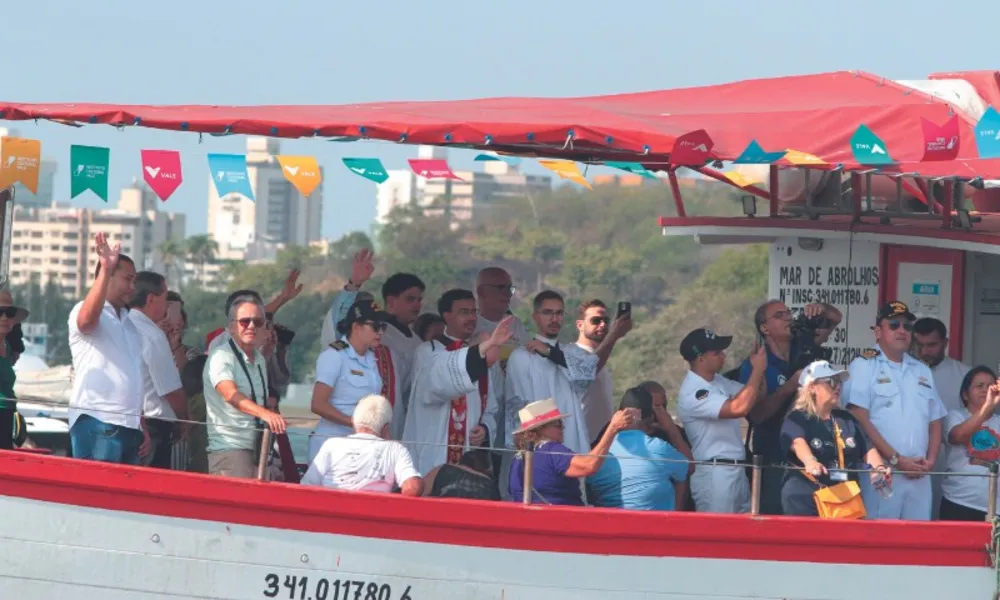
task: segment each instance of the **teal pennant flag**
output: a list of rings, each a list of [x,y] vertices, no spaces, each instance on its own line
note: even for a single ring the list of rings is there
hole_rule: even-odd
[[[732,161],[736,164],[772,164],[782,159],[787,152],[786,151],[770,152],[765,151],[762,147],[756,140],[752,140],[747,147],[736,160]]]
[[[108,192],[110,149],[105,147],[96,147],[76,145],[71,145],[71,198],[75,198],[89,189],[104,201],[108,202]]]
[[[852,154],[859,164],[866,165],[884,165],[893,164],[893,161],[884,142],[867,126],[862,123],[858,128],[850,140]]]
[[[381,183],[387,180],[388,176],[384,167],[378,158],[342,158],[346,167],[355,174],[368,179],[377,183]]]
[[[635,162],[604,161],[604,165],[621,170],[650,179],[658,179],[654,174],[644,167],[641,163]]]

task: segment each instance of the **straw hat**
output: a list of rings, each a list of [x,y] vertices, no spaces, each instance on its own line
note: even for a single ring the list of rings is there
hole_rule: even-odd
[[[12,319],[10,319],[12,326],[21,323],[29,316],[29,312],[23,308],[15,305],[11,294],[8,289],[0,290],[0,310],[10,307],[14,307],[18,310]]]
[[[530,430],[536,429],[547,424],[570,416],[570,414],[561,413],[554,399],[550,398],[532,402],[519,411],[518,415],[521,423],[521,427],[513,433],[520,434]]]

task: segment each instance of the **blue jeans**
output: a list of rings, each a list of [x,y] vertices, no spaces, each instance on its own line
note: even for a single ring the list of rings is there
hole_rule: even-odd
[[[70,429],[72,456],[76,458],[122,464],[139,465],[139,447],[143,441],[143,433],[139,430],[106,423],[87,415],[81,415]]]

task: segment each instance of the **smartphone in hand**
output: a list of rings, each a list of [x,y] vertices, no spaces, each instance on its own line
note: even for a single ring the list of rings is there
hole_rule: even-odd
[[[620,318],[624,316],[629,315],[630,317],[631,309],[631,302],[618,302],[618,306],[617,311],[616,318]]]

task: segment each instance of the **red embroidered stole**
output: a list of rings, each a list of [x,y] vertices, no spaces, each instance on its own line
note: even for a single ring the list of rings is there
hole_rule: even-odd
[[[382,344],[375,348],[375,353],[378,371],[382,380],[381,395],[387,399],[392,407],[395,409],[396,395],[396,387],[395,370],[392,357],[389,348]]]
[[[466,440],[467,412],[467,396],[462,396],[452,400],[448,429],[448,435],[447,464],[459,464],[463,453]],[[489,376],[487,372],[478,382],[481,407],[480,412],[480,418],[487,408]],[[445,346],[447,351],[455,351],[465,346],[465,342],[458,340],[449,340]]]

